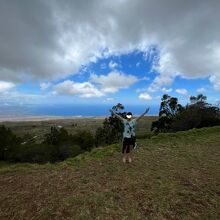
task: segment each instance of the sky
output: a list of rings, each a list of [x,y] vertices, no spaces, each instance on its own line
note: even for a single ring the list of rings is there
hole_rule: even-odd
[[[27,0],[0,0],[0,111],[8,112],[11,107],[37,109],[44,107],[87,106],[111,106],[121,103],[125,106],[150,106],[152,110],[151,114],[156,114],[161,98],[165,93],[178,98],[181,104],[187,104],[191,95],[203,94],[207,96],[210,103],[217,104],[220,99],[220,30],[219,26],[220,14],[220,0],[196,0],[192,1],[160,0],[83,0],[66,0],[60,1],[50,0],[46,1],[42,0],[31,1]],[[79,110],[74,114],[81,114]]]

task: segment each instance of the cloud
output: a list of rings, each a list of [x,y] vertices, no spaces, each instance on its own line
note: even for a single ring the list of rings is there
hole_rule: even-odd
[[[140,62],[137,62],[136,65],[136,67],[139,67],[140,66]]]
[[[100,97],[105,95],[100,91],[93,85],[89,82],[78,83],[73,81],[67,80],[54,86],[55,90],[55,94],[70,95],[78,95],[81,97],[85,98]]]
[[[200,89],[199,87],[196,91],[199,93],[202,93],[206,92],[206,89],[202,87]]]
[[[172,88],[166,89],[167,88],[163,88],[160,90],[166,93],[168,93],[172,92],[173,89]]]
[[[172,84],[175,77],[172,75],[165,75],[161,74],[161,75],[156,77],[149,87],[148,90],[150,92],[155,92],[159,90],[162,86],[168,86]]]
[[[146,92],[146,88],[140,88],[136,89],[136,91],[137,93]]]
[[[141,78],[140,80],[146,81],[150,80],[150,78],[145,76],[146,77]]]
[[[0,44],[0,79],[4,78],[9,81],[24,81],[28,79],[51,79],[67,75],[72,71],[76,71],[79,66],[75,63],[65,58],[65,53],[64,49],[60,43],[60,34],[57,26],[55,22],[55,12],[52,5],[44,1],[37,1],[33,3],[27,0],[20,2],[14,2],[2,1],[0,9],[0,25],[1,29]],[[26,12],[31,11],[31,14]],[[6,75],[6,72],[11,73]]]
[[[90,80],[91,82],[96,83],[101,85],[101,90],[105,93],[114,93],[121,89],[127,88],[138,81],[137,77],[136,77],[132,75],[127,75],[123,73],[115,71],[114,71],[112,72],[111,72],[107,75],[101,75],[99,76],[95,74],[92,74]]]
[[[8,106],[13,105],[25,105],[26,107],[29,105],[41,104],[43,103],[48,104],[48,100],[51,100],[51,97],[47,95],[36,94],[30,93],[25,93],[17,91],[6,91],[2,93],[1,91],[0,96],[0,102],[3,103],[7,103]]]
[[[109,63],[109,68],[112,69],[116,69],[114,68],[118,67],[118,63],[115,62],[111,60]]]
[[[218,75],[212,75],[210,78],[210,82],[213,83],[214,87],[214,88],[216,91],[220,91],[220,74]]]
[[[156,1],[146,0],[135,1],[131,0],[122,0],[102,1],[98,0],[72,1],[68,0],[60,1],[31,1],[27,0],[19,1],[10,1],[2,0],[0,10],[0,25],[1,29],[0,42],[0,80],[15,82],[29,79],[40,80],[62,79],[77,72],[81,65],[96,61],[100,58],[116,55],[125,54],[132,51],[139,50],[146,52],[155,45],[159,52],[159,59],[154,62],[154,69],[158,74],[150,87],[151,92],[172,84],[176,76],[192,78],[210,77],[210,81],[216,90],[219,90],[220,79],[220,45],[219,38],[220,32],[219,25],[220,15],[219,11],[220,1],[216,0],[209,1],[205,0],[195,1],[187,0],[183,2],[172,0],[160,0]]]
[[[106,69],[107,66],[106,63],[102,63],[100,66],[101,69]]]
[[[185,89],[177,89],[175,90],[178,94],[185,95],[189,92]]]
[[[42,90],[46,90],[51,87],[52,84],[48,82],[46,83],[41,83],[40,86],[41,91]]]
[[[113,102],[114,100],[114,98],[108,97],[103,101],[106,102]]]
[[[15,87],[15,84],[10,82],[0,81],[0,92],[4,92],[9,90]]]
[[[152,98],[149,94],[145,92],[146,93],[142,93],[139,95],[139,99],[143,99],[148,101],[152,100]]]

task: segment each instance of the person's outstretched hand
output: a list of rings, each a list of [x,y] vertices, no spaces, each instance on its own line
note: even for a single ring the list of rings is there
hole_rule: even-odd
[[[147,114],[150,108],[149,107],[145,110],[145,114]]]

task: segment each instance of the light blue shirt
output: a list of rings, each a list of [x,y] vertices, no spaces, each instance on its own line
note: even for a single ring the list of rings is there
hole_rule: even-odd
[[[136,119],[131,119],[133,120],[129,121],[125,119],[123,119],[124,130],[123,134],[123,138],[131,138],[131,136],[135,136],[135,131]]]

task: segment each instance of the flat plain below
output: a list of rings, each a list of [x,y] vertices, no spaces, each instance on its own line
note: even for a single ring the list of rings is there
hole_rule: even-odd
[[[37,135],[41,140],[45,134],[50,132],[50,128],[53,126],[61,126],[67,130],[68,132],[73,134],[79,130],[85,130],[89,131],[94,134],[98,127],[102,126],[104,119],[109,116],[103,117],[67,117],[53,117],[44,116],[40,117],[36,117],[16,118],[8,120],[2,118],[0,121],[0,125],[4,125],[9,128],[17,135],[21,137],[28,133],[33,136]],[[151,122],[157,120],[158,116],[146,116],[141,119],[137,125],[137,135],[144,135],[150,132]]]

